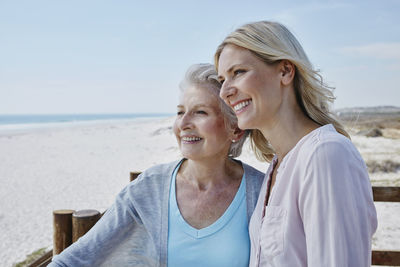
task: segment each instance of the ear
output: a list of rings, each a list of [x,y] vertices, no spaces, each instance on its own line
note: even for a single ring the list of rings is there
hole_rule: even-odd
[[[294,64],[288,60],[282,60],[279,67],[281,75],[281,80],[282,84],[286,86],[290,84],[293,81],[295,74],[296,69]]]
[[[245,131],[237,127],[236,127],[233,133],[232,142],[236,142],[240,140],[244,134],[245,132]]]

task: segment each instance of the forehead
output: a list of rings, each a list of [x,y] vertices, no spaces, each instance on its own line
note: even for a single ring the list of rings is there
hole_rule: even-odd
[[[215,93],[211,89],[206,86],[196,85],[192,85],[184,90],[181,94],[180,96],[179,103],[180,106],[204,106],[220,110],[219,96]]]
[[[258,58],[247,49],[231,44],[227,44],[222,50],[218,60],[218,72],[221,73],[229,71],[231,67],[232,67],[237,64],[250,64],[254,62],[254,60],[259,60]]]

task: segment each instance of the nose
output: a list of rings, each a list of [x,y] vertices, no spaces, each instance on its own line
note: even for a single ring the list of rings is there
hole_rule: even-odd
[[[181,131],[193,128],[193,125],[190,114],[186,113],[182,115],[181,118],[178,119],[178,126]]]
[[[220,92],[220,96],[229,106],[229,98],[231,98],[237,91],[235,87],[231,85],[228,81],[225,81],[222,85]]]

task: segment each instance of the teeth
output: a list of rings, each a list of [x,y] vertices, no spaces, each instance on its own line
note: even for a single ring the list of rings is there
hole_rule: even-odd
[[[251,100],[246,100],[248,101],[244,101],[234,106],[234,110],[237,111],[247,106],[251,103]]]
[[[183,137],[182,140],[185,141],[198,141],[202,139],[198,137],[197,137]]]

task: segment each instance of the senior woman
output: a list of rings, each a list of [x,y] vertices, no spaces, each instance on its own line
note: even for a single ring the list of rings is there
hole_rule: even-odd
[[[219,97],[220,84],[213,66],[209,64],[197,64],[189,68],[181,85],[181,94],[173,129],[183,158],[179,161],[155,166],[143,172],[139,177],[120,192],[115,202],[94,227],[85,235],[59,255],[55,256],[50,266],[212,266],[248,266],[249,260],[250,243],[248,233],[248,222],[255,206],[263,178],[263,174],[255,169],[232,158],[240,155],[246,133],[237,128],[237,121],[233,112]]]
[[[251,138],[254,149],[259,158],[271,162],[262,187],[256,208],[250,221],[251,253],[250,266],[341,266],[371,266],[371,240],[377,226],[377,221],[370,182],[365,163],[344,129],[328,110],[328,105],[334,98],[330,89],[323,83],[320,74],[314,70],[300,44],[287,28],[277,22],[261,21],[242,26],[227,36],[217,50],[215,56],[215,61],[222,86],[220,95],[235,111],[240,129],[251,129]]]

